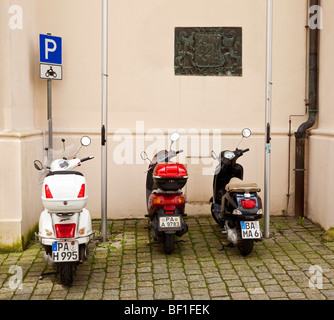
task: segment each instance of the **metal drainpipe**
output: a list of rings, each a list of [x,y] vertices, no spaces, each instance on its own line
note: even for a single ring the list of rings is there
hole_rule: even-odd
[[[300,125],[295,135],[296,141],[295,151],[296,155],[295,162],[295,217],[304,217],[304,194],[305,168],[305,147],[306,131],[312,127],[315,123],[317,114],[318,104],[318,56],[319,34],[318,28],[312,29],[310,27],[309,32],[309,98],[308,102],[309,108],[308,112],[309,116],[308,120]],[[314,5],[319,5],[319,0],[310,0],[310,7]]]

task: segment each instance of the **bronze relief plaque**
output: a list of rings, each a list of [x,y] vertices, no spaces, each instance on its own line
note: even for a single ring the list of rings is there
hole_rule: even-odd
[[[174,65],[175,75],[212,76],[242,76],[242,27],[175,27]]]

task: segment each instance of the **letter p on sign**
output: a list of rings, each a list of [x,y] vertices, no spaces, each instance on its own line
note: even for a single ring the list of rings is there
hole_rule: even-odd
[[[52,64],[57,64],[61,65],[62,63],[62,38],[60,37],[53,36],[40,34],[39,41],[40,39],[40,61],[41,63]]]

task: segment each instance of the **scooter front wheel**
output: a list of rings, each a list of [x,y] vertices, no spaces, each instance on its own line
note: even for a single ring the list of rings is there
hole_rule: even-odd
[[[58,265],[58,270],[60,274],[60,279],[62,284],[66,286],[71,286],[73,281],[74,267],[74,263],[72,262],[60,262]]]
[[[175,241],[174,240],[174,234],[164,234],[163,243],[164,252],[167,254],[171,254],[173,252],[174,248]]]

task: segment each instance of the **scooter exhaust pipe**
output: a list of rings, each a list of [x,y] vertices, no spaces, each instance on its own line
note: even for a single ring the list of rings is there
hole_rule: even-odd
[[[52,256],[48,255],[45,251],[44,254],[44,256],[43,257],[45,262],[50,266],[54,266],[54,262],[51,257]]]
[[[228,229],[227,232],[227,239],[232,243],[236,245],[238,241],[238,237],[237,233],[235,229]]]

